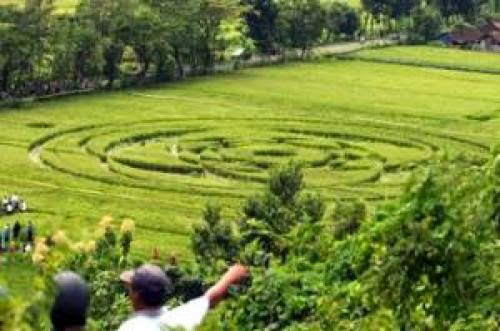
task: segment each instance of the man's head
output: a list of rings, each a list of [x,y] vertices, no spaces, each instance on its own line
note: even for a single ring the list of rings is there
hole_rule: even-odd
[[[74,330],[83,330],[86,323],[87,312],[90,301],[89,291],[86,282],[79,276],[72,272],[62,272],[55,276],[54,280],[55,280],[57,291],[57,295],[51,311],[51,320],[55,331]]]
[[[127,271],[121,274],[120,279],[127,284],[129,292],[129,296],[135,311],[152,308],[158,308],[162,306],[166,303],[168,296],[172,291],[172,285],[171,280],[167,277],[162,269],[153,265],[145,265],[133,271]]]

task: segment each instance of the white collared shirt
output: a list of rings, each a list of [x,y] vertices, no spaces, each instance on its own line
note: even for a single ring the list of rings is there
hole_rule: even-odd
[[[169,328],[182,328],[187,331],[193,330],[200,325],[209,309],[209,301],[207,297],[203,296],[202,297],[192,300],[183,305],[170,310],[165,307],[152,311],[141,311],[136,313],[129,319],[123,323],[117,331],[162,331],[169,330]]]

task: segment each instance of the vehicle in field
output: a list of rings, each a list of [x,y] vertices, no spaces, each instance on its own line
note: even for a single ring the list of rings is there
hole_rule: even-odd
[[[20,212],[26,212],[28,207],[26,201],[25,201],[18,196],[16,195],[10,195],[12,196],[7,196],[2,199],[0,207],[0,214],[12,214]]]

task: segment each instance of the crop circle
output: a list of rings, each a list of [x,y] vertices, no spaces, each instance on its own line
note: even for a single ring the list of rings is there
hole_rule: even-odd
[[[372,201],[398,196],[412,168],[427,162],[449,145],[458,150],[483,152],[488,148],[471,141],[409,127],[402,128],[400,124],[339,120],[331,121],[304,119],[250,118],[216,118],[170,119],[159,118],[146,121],[88,125],[54,132],[33,142],[31,147],[32,159],[56,171],[109,184],[203,195],[226,195],[240,197],[246,196],[267,180],[270,169],[293,160],[302,163],[307,186],[327,196],[339,196],[344,199],[361,197]]]

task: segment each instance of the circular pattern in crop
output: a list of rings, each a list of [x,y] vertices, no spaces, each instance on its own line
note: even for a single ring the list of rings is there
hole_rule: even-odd
[[[268,179],[270,169],[292,160],[300,162],[303,166],[307,186],[327,196],[339,196],[345,198],[361,197],[374,200],[394,197],[398,195],[411,170],[416,166],[424,163],[451,144],[454,149],[483,152],[487,147],[474,142],[391,123],[338,120],[332,121],[304,119],[248,118],[216,118],[170,119],[161,118],[148,121],[92,125],[70,128],[54,132],[33,142],[31,146],[31,159],[51,169],[71,175],[115,185],[215,196],[247,196]]]

